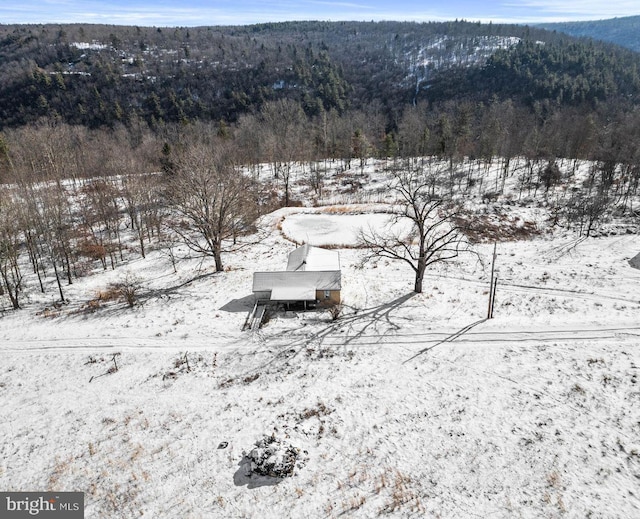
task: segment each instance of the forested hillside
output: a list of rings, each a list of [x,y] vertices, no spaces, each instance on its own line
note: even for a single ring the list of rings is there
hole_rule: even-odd
[[[157,28],[87,25],[0,26],[0,181],[16,175],[57,178],[66,170],[70,176],[98,176],[131,171],[170,171],[186,142],[224,140],[235,163],[271,162],[286,173],[285,163],[331,158],[363,160],[370,157],[439,155],[454,163],[462,158],[525,157],[551,163],[560,158],[594,160],[608,171],[623,163],[628,172],[636,172],[640,159],[636,144],[640,138],[640,54],[609,44],[575,39],[565,35],[528,27],[459,22],[443,23],[296,22],[235,27]],[[285,183],[284,202],[289,202]]]
[[[587,37],[599,40],[611,42],[621,46],[626,47],[635,51],[640,51],[640,16],[632,16],[603,20],[596,20],[573,22],[541,24],[537,25],[538,27],[554,31],[562,32],[573,36],[582,37]]]
[[[640,92],[639,55],[601,44],[589,43],[534,28],[461,22],[441,23],[347,23],[297,22],[239,27],[156,28],[80,25],[0,26],[0,126],[5,128],[28,124],[44,116],[57,116],[65,122],[93,127],[107,127],[141,118],[152,126],[163,122],[215,121],[236,122],[241,114],[259,110],[268,101],[286,98],[297,101],[309,117],[334,109],[339,113],[373,106],[386,117],[386,127],[393,127],[403,108],[420,101],[432,102],[463,98],[485,103],[497,97],[532,106],[536,102],[548,102],[558,106],[587,104],[635,105]]]

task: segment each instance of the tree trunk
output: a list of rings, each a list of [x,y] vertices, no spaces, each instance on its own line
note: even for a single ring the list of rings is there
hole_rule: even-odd
[[[138,227],[138,233],[139,241],[141,249],[141,254],[142,258],[146,258],[145,252],[144,239],[144,233],[142,229]]]
[[[67,277],[68,283],[69,285],[73,284],[72,273],[70,257],[70,255],[66,247],[67,246],[63,247],[64,261],[65,272]]]
[[[217,246],[214,252],[214,257],[216,269],[216,272],[221,272],[225,269],[224,268],[222,261],[221,250]]]
[[[55,259],[52,258],[52,261],[57,285],[61,299],[62,302],[65,302],[65,299],[63,291],[59,273]]]
[[[418,293],[422,293],[423,289],[423,280],[426,269],[426,264],[423,259],[419,259],[418,264],[416,268],[416,272],[414,288],[414,292]]]
[[[4,282],[8,296],[11,302],[12,306],[14,310],[20,309],[19,298],[19,283],[12,284],[9,280],[7,272],[2,268],[2,278]]]

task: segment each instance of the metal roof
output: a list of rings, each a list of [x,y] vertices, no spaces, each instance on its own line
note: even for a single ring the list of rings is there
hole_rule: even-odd
[[[340,263],[339,254],[337,251],[325,249],[304,244],[293,251],[289,254],[286,271],[329,271],[340,270]]]
[[[338,270],[331,271],[290,271],[268,272],[255,272],[253,278],[253,292],[262,292],[271,291],[275,288],[295,288],[303,287],[312,288],[315,290],[341,290],[341,272]]]
[[[273,287],[271,294],[270,299],[274,301],[312,301],[316,299],[316,291],[314,287]]]

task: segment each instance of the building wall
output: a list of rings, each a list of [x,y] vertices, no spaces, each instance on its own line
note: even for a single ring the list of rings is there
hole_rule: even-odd
[[[341,300],[341,294],[340,290],[330,290],[326,291],[322,290],[316,290],[316,298],[320,305],[327,306],[335,305],[340,304]]]
[[[271,296],[271,291],[254,291],[254,295],[256,299],[267,300],[269,300]]]
[[[327,291],[321,290],[316,290],[316,298],[321,306],[327,306],[336,305],[341,303],[341,290],[331,290]],[[269,300],[271,296],[271,291],[255,291],[254,295],[256,299]],[[329,297],[325,297],[325,292],[328,292]]]
[[[253,292],[271,291],[273,287],[294,286],[323,287],[332,290],[341,290],[341,271],[289,271],[255,272],[253,276]]]

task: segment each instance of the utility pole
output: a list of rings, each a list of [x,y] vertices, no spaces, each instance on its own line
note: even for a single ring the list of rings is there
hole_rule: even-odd
[[[497,242],[494,242],[494,249],[492,259],[491,275],[489,291],[489,301],[488,306],[487,319],[493,318],[493,308],[495,295],[495,291],[497,284],[497,279],[494,279],[495,269],[495,263],[497,252]]]
[[[490,314],[489,318],[492,319],[493,317],[494,310],[495,306],[495,298],[497,287],[498,281],[498,277],[496,276],[493,284],[491,298],[491,305]]]

